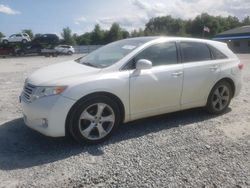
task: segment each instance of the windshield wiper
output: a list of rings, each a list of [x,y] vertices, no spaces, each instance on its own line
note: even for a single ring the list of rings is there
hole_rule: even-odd
[[[100,67],[98,66],[88,62],[84,62],[82,63],[81,64],[93,67],[98,68]]]

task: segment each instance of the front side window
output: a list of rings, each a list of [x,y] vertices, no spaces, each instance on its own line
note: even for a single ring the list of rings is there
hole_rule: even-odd
[[[21,34],[17,34],[16,37],[22,37],[22,35]]]
[[[135,69],[136,67],[136,62],[141,59],[145,59],[151,61],[153,66],[157,66],[164,65],[174,64],[178,63],[177,52],[176,46],[175,42],[165,42],[167,43],[162,43],[154,45],[151,46],[147,48],[134,57],[124,68],[124,70],[128,70]]]
[[[181,42],[180,44],[182,55],[182,61],[185,62],[193,62],[202,61],[211,60],[211,55],[208,47],[205,43],[193,42]]]
[[[169,42],[165,43],[162,43],[151,46],[146,49],[137,55],[134,59],[137,61],[140,59],[146,59],[151,61],[153,66],[166,65],[171,64],[175,64],[178,62],[177,57],[177,52],[175,42]]]

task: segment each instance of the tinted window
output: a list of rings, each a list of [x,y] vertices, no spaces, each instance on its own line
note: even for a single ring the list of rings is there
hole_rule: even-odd
[[[235,47],[240,47],[240,42],[238,41],[236,41],[233,43]]]
[[[213,56],[213,59],[224,59],[228,57],[225,55],[220,51],[214,47],[210,46],[209,47]]]
[[[21,34],[17,34],[16,37],[21,37]]]
[[[149,47],[136,56],[134,59],[135,62],[139,60],[140,59],[146,59],[151,61],[154,67],[155,66],[171,64],[176,64],[177,62],[177,53],[176,46],[174,42],[169,42],[167,43],[162,43],[155,45]]]
[[[180,43],[182,54],[183,62],[191,62],[200,61],[209,60],[211,59],[211,55],[209,49],[206,44],[202,43],[192,42],[182,42]]]

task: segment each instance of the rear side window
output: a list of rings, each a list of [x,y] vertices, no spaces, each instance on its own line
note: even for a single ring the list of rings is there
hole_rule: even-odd
[[[208,47],[205,43],[193,42],[181,42],[180,45],[182,54],[182,58],[183,62],[191,62],[202,61],[211,60],[211,56],[210,51]]]
[[[213,46],[209,46],[210,49],[213,57],[213,59],[225,59],[228,57],[225,55],[220,51],[214,47]]]
[[[140,59],[146,59],[151,61],[153,65],[153,66],[166,65],[171,64],[175,64],[178,62],[177,57],[177,52],[175,42],[169,42],[165,43],[162,43],[151,46],[146,49],[140,53],[135,57],[135,61],[137,61]]]

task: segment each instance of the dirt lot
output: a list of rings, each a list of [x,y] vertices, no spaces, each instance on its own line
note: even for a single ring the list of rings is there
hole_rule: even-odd
[[[80,146],[70,140],[62,138],[48,138],[27,128],[21,118],[21,110],[18,101],[18,97],[21,91],[25,77],[38,68],[68,59],[77,58],[64,56],[55,58],[35,57],[0,59],[0,89],[1,93],[0,104],[0,187],[66,187],[70,186],[81,187],[181,187],[250,187],[250,55],[240,55],[241,60],[245,63],[244,74],[244,86],[240,95],[232,101],[230,108],[226,114],[217,117],[209,115],[202,109],[195,109],[142,120],[123,125],[110,140],[102,144],[94,146]]]

